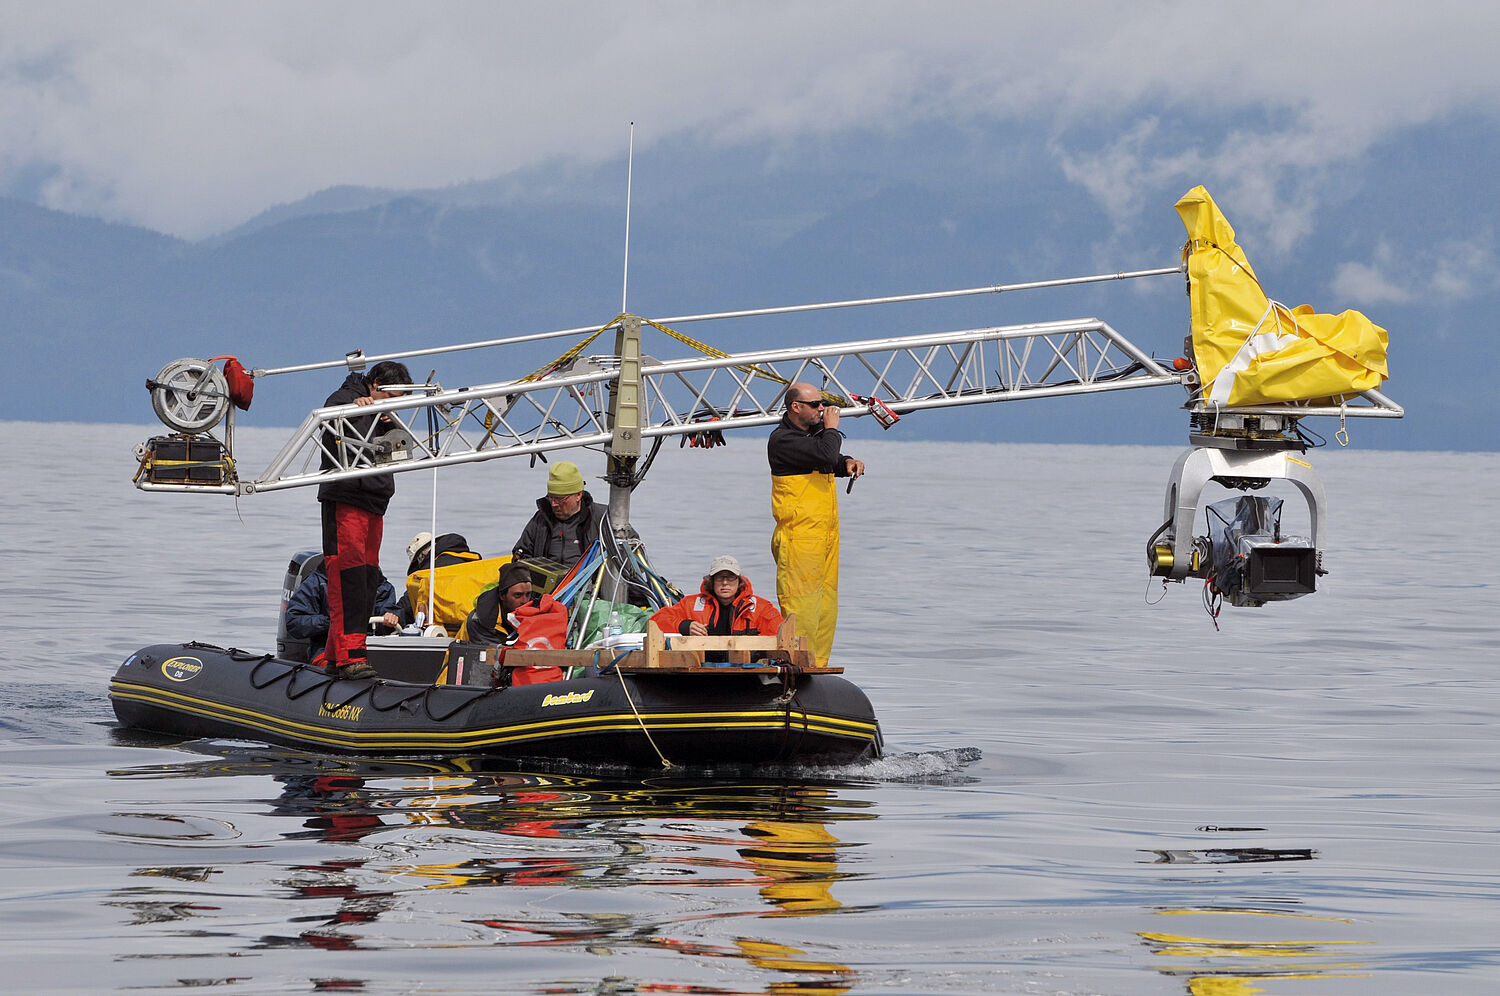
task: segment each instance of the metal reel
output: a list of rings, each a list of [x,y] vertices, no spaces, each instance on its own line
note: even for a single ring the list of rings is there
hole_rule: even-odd
[[[213,428],[227,413],[229,405],[227,383],[222,372],[209,361],[192,358],[182,358],[167,364],[150,384],[153,408],[161,421],[169,427],[182,432],[200,432]]]

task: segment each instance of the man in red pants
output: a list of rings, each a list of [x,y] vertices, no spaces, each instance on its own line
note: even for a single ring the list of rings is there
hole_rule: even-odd
[[[329,609],[329,629],[326,648],[327,667],[344,678],[373,678],[377,674],[366,658],[366,631],[382,575],[378,562],[383,529],[383,516],[394,491],[393,475],[389,473],[323,483],[317,495],[321,504],[323,547]],[[387,361],[377,364],[366,374],[351,372],[341,387],[326,399],[324,407],[353,404],[363,406],[404,393],[388,387],[412,383],[405,364]],[[345,443],[329,434],[321,464],[324,470],[338,469],[332,452]],[[368,437],[374,415],[350,419],[353,431],[363,438]]]

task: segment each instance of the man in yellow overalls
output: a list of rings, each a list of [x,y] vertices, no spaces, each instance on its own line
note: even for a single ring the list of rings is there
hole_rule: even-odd
[[[777,593],[783,615],[796,615],[798,633],[807,636],[817,667],[828,666],[836,626],[839,552],[839,519],[835,478],[863,476],[864,463],[841,453],[840,408],[824,400],[818,388],[800,381],[787,388],[785,416],[769,437],[768,454],[772,477],[772,509],[775,522],[771,549],[778,569]]]

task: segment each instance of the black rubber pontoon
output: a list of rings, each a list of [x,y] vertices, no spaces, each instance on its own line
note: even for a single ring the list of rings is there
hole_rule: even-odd
[[[154,645],[131,655],[118,670],[109,688],[116,716],[125,727],[181,736],[248,739],[312,750],[394,755],[462,754],[636,765],[689,764],[843,763],[880,756],[880,732],[869,700],[857,686],[835,674],[817,675],[785,668],[779,675],[737,673],[731,668],[704,674],[590,672],[588,677],[509,687],[337,679],[318,667],[198,643]]]

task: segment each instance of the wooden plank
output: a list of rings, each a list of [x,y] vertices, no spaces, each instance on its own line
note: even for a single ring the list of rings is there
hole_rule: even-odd
[[[709,636],[701,637],[667,636],[653,623],[648,622],[643,648],[626,652],[618,667],[623,671],[665,670],[675,673],[713,673],[722,674],[777,673],[778,666],[748,667],[719,667],[703,665],[706,651],[726,651],[732,664],[743,665],[760,658],[786,663],[798,671],[835,674],[844,672],[842,668],[817,668],[805,637],[796,635],[794,617],[788,617],[775,636]],[[509,667],[523,666],[584,667],[606,666],[619,654],[608,649],[540,650],[504,648],[502,665]]]
[[[795,614],[790,614],[785,618],[776,635],[777,644],[778,648],[790,650],[798,649],[795,627]]]
[[[648,662],[649,666],[658,667],[696,667],[702,665],[704,658],[703,652],[697,651],[664,650],[658,654],[654,662]]]
[[[776,667],[744,666],[682,665],[634,666],[622,664],[619,670],[627,674],[713,675],[726,676],[768,674],[779,674],[781,669]],[[795,672],[812,675],[833,674],[844,674],[844,669],[840,667],[813,668],[802,669],[793,668]]]
[[[655,665],[650,663],[647,651],[631,650],[617,667],[626,672],[660,669],[675,671],[698,671],[720,673],[776,673],[779,669],[776,665],[754,668],[704,665],[702,651],[660,651]],[[525,666],[584,667],[607,666],[617,655],[608,650],[546,650],[506,649],[503,663],[505,667]],[[841,668],[813,668],[811,654],[805,651],[793,651],[787,659],[794,669],[827,673],[843,673]],[[780,657],[773,652],[769,657]]]
[[[646,630],[646,637],[644,642],[645,656],[644,661],[637,665],[652,668],[660,667],[660,657],[665,647],[664,635],[657,624],[648,620]]]
[[[512,648],[505,650],[502,664],[507,667],[522,666],[587,667],[608,665],[620,652],[606,649],[594,650],[577,649],[569,650],[536,650]],[[629,662],[636,666],[643,666],[647,657],[643,651],[631,650],[621,664]]]
[[[666,637],[667,647],[675,651],[762,651],[779,649],[780,645],[776,636],[692,636],[672,635]]]
[[[643,660],[636,654],[621,663],[622,669],[704,667],[704,651],[692,651],[665,650],[656,655],[654,661],[648,657]],[[752,655],[748,653],[732,654],[730,663],[747,664],[762,657],[768,660],[785,663],[797,670],[816,671],[828,671],[832,673],[833,669],[817,669],[810,651],[770,651],[763,654]],[[743,661],[734,661],[733,656],[743,656]],[[770,668],[774,670],[777,664],[770,664]]]

